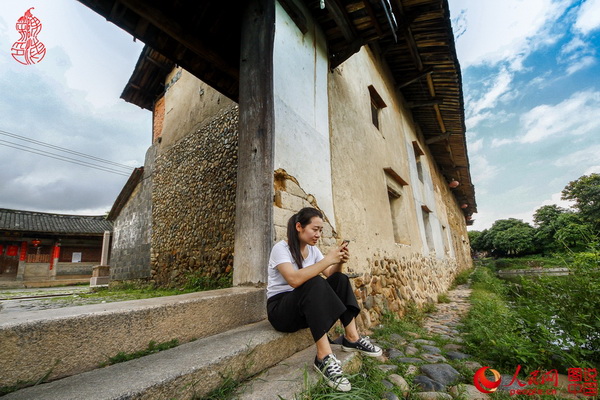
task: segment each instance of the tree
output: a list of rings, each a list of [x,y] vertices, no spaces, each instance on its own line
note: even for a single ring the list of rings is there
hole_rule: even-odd
[[[574,207],[578,210],[584,222],[588,223],[596,232],[600,231],[600,174],[595,173],[583,176],[574,181],[572,181],[562,190],[562,200],[571,200],[575,201]]]
[[[557,231],[567,222],[563,217],[565,214],[574,215],[573,212],[556,205],[547,205],[541,207],[536,210],[533,217],[535,226],[537,227],[534,236],[534,240],[537,248],[538,248],[543,252],[551,252],[565,249],[564,248],[564,243],[557,241],[555,236]]]
[[[531,253],[535,251],[534,236],[534,228],[527,224],[520,226],[514,226],[506,230],[497,233],[493,241],[494,248],[499,253],[516,256]]]
[[[488,231],[482,241],[485,248],[497,256],[510,255],[521,255],[531,253],[536,250],[534,239],[535,229],[529,224],[517,219],[511,218],[503,220],[497,220]]]
[[[556,225],[557,229],[553,239],[558,243],[561,244],[563,248],[568,248],[572,250],[576,250],[583,251],[593,238],[593,229],[587,224],[583,223],[578,213],[566,213],[558,217]]]

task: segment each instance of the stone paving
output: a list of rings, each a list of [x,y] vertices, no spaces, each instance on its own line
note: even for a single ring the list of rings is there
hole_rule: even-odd
[[[436,342],[422,338],[419,334],[409,332],[404,337],[397,334],[390,335],[391,347],[386,349],[386,354],[382,358],[383,364],[377,367],[386,372],[395,372],[398,366],[384,363],[388,360],[407,364],[405,375],[413,375],[413,384],[417,385],[419,391],[412,394],[413,398],[424,399],[451,399],[458,398],[471,400],[478,399],[488,399],[488,395],[480,392],[472,385],[456,385],[457,381],[463,380],[461,373],[449,364],[448,360],[465,359],[465,367],[474,371],[482,367],[478,362],[469,361],[470,355],[461,352],[463,340],[457,328],[460,324],[460,320],[468,311],[470,306],[469,299],[471,291],[468,286],[462,285],[448,292],[449,303],[436,303],[436,311],[428,315],[424,322],[424,328],[427,332],[427,336],[437,335],[441,338],[450,342],[441,348],[437,347]],[[399,387],[406,397],[409,391],[409,386],[404,378],[396,373],[390,373],[382,383],[391,389],[395,386]],[[390,400],[399,399],[393,392],[387,392],[384,398]]]
[[[480,392],[474,385],[457,382],[472,382],[474,373],[481,368],[481,364],[471,359],[470,355],[463,352],[463,339],[459,330],[460,321],[469,310],[471,289],[466,285],[461,285],[447,293],[450,302],[436,304],[436,310],[427,316],[423,325],[428,337],[437,336],[447,342],[442,348],[436,347],[436,342],[422,338],[419,334],[408,332],[403,336],[394,333],[390,338],[391,346],[386,347],[384,356],[380,357],[382,364],[377,367],[389,374],[382,383],[390,389],[397,387],[407,396],[410,390],[407,381],[397,373],[398,367],[387,362],[391,360],[407,364],[404,376],[413,376],[412,383],[418,387],[418,392],[411,393],[412,399],[437,400],[449,399],[468,400],[491,399],[490,395]],[[554,399],[581,399],[585,397],[567,393],[566,389],[569,382],[565,375],[558,375],[558,385]],[[503,391],[515,398],[539,399],[539,396],[512,395],[511,391],[522,390],[528,388],[519,386],[517,381],[510,385],[500,385],[498,392]],[[398,396],[390,391],[385,394],[384,400],[399,400]],[[448,361],[460,360],[460,373]],[[502,382],[512,382],[512,375],[502,375]],[[538,389],[537,385],[529,388]]]

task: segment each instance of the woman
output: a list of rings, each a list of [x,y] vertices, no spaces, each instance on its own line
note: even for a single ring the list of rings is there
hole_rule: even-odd
[[[276,330],[284,332],[292,332],[309,327],[316,344],[317,353],[314,362],[315,369],[323,375],[328,385],[342,391],[349,391],[352,385],[342,374],[341,364],[332,351],[327,334],[329,330],[339,318],[345,329],[342,346],[343,351],[354,351],[371,356],[380,356],[382,352],[380,348],[370,343],[368,339],[360,337],[357,331],[355,319],[360,310],[347,276],[341,273],[342,264],[349,259],[348,242],[332,248],[325,257],[315,245],[322,234],[323,226],[323,214],[315,208],[304,208],[289,219],[287,227],[288,242],[281,240],[272,249],[268,265],[267,310],[269,321]],[[324,275],[327,279],[322,278],[320,274]]]

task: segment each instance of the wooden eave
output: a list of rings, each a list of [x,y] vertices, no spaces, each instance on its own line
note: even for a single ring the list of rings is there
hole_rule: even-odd
[[[455,178],[461,185],[452,190],[459,204],[469,204],[463,211],[467,215],[477,212],[474,187],[471,181],[466,143],[464,107],[460,67],[457,59],[447,0],[324,0],[325,8],[321,10],[321,0],[300,0],[306,6],[325,34],[328,47],[330,67],[335,68],[366,45],[372,45],[373,50],[385,60],[395,80],[398,93],[406,102],[424,138],[422,145],[428,147],[440,171],[448,181]],[[238,101],[239,87],[240,40],[243,8],[237,0],[177,0],[170,2],[131,0],[78,0],[83,4],[117,25],[161,54],[233,100]],[[138,85],[140,93],[131,97],[139,96],[140,104],[148,105],[147,97],[156,92],[156,86],[148,88]],[[279,0],[289,9],[294,0]],[[297,15],[295,20],[301,21],[303,16]]]
[[[140,55],[133,72],[120,97],[130,103],[135,104],[142,108],[152,111],[156,100],[163,94],[166,76],[171,72],[175,65],[172,61],[147,45],[146,45]]]

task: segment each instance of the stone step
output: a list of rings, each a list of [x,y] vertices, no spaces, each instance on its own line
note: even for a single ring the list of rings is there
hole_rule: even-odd
[[[46,376],[50,381],[95,369],[102,363],[121,352],[130,353],[146,349],[151,341],[161,343],[177,339],[180,344],[209,336],[265,319],[266,302],[264,288],[236,287],[226,289],[147,299],[46,310],[14,313],[0,313],[0,386],[12,386],[20,382],[35,382]]]
[[[316,350],[315,346],[311,346],[295,354],[247,381],[238,388],[234,396],[235,400],[276,400],[287,399],[291,400],[306,389],[307,385],[312,385],[319,381],[319,374],[312,368]],[[357,353],[343,352],[340,345],[332,345],[333,350],[337,357],[342,362],[344,373],[349,374],[357,373],[361,365],[361,360]]]
[[[281,333],[274,330],[268,321],[264,320],[222,333],[184,344],[175,348],[134,360],[118,364],[17,391],[6,395],[3,400],[102,400],[135,399],[155,400],[174,399],[182,400],[198,398],[221,386],[225,378],[239,380],[256,374],[312,344],[312,338],[308,329],[291,334]]]

